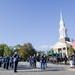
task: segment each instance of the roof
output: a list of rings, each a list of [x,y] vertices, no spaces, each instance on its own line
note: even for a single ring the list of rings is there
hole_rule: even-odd
[[[62,48],[67,46],[68,47],[72,45],[72,42],[67,41],[64,43],[59,41],[54,45],[52,47],[53,49]]]

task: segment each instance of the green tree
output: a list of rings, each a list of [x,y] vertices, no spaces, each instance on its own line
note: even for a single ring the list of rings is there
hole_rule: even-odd
[[[18,52],[18,53],[20,56],[22,58],[26,60],[31,56],[29,55],[32,55],[36,53],[36,52],[31,43],[27,43],[22,46],[20,46],[20,48]]]
[[[52,49],[48,51],[47,54],[48,55],[52,55],[54,52],[54,50]]]
[[[45,54],[45,51],[41,50],[37,50],[37,54],[38,52],[41,56],[41,54]]]
[[[11,57],[12,53],[12,49],[11,51],[10,48],[5,44],[0,44],[0,56],[2,56],[2,57],[6,55],[10,55]]]
[[[71,45],[68,50],[68,54],[70,55],[70,54],[74,53],[74,51]]]
[[[11,49],[7,46],[5,46],[4,49],[4,56],[8,55],[11,56],[12,56],[12,50],[9,50]]]
[[[20,48],[20,44],[18,44],[14,46],[14,51],[18,51]]]
[[[20,48],[20,44],[18,44],[14,46],[15,49],[19,49]]]
[[[8,45],[4,44],[0,44],[0,56],[2,56],[3,58],[4,52],[4,47]]]
[[[28,52],[28,57],[31,55],[36,54],[36,52],[31,43],[27,43],[26,45],[25,43],[26,49],[27,54]]]
[[[21,46],[18,52],[18,53],[20,56],[20,58],[25,59],[27,57],[27,53],[24,47],[25,46]]]

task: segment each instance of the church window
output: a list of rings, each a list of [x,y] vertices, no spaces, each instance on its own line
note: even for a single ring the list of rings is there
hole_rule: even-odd
[[[60,49],[59,47],[58,52],[61,52],[61,48]]]
[[[66,50],[65,46],[63,49],[64,50]]]

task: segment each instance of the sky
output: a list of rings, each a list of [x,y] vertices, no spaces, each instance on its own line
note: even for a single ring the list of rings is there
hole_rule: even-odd
[[[69,36],[70,40],[75,39],[75,34],[74,36],[75,28],[75,0],[0,0],[0,44],[4,43],[5,44],[10,45],[8,46],[13,46],[17,44],[23,45],[24,43],[28,43],[28,42],[32,43],[33,47],[38,50],[45,50],[50,49],[52,45],[53,45],[58,41],[59,37],[59,28],[60,24],[59,26],[60,18],[60,9],[62,9],[63,16],[65,23],[65,25],[68,30],[68,38]]]

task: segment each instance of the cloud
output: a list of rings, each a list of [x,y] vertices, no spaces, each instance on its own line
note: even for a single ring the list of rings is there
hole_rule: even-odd
[[[53,46],[49,46],[50,50]]]
[[[50,50],[52,47],[53,46],[47,45],[42,45],[38,47],[38,50]]]
[[[47,51],[51,49],[52,46],[48,45],[43,45],[39,46],[39,49],[37,50],[45,51],[43,52],[47,53]]]
[[[48,48],[50,46],[46,45],[42,45],[42,46],[39,47],[41,48]]]
[[[52,48],[54,46],[46,45],[43,45],[39,47],[43,48]]]

